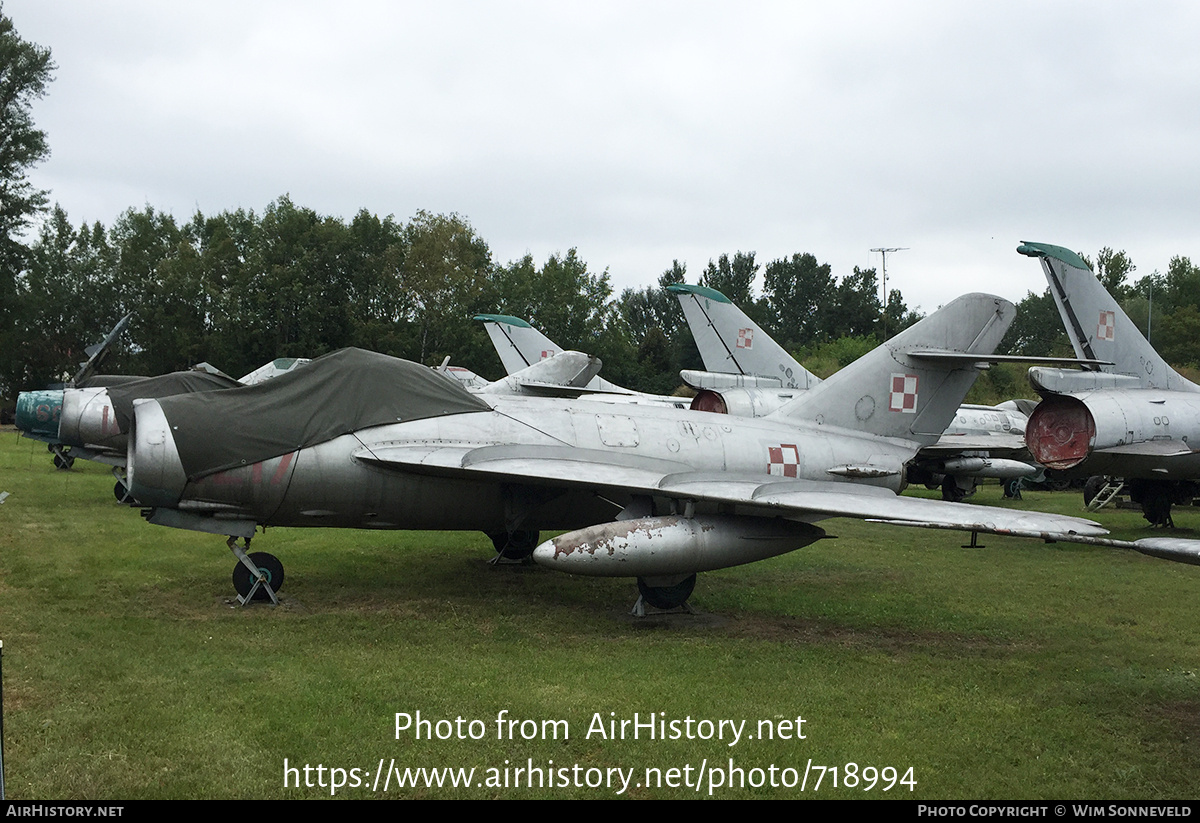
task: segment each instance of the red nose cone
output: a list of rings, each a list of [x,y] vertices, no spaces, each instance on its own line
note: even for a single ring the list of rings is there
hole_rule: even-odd
[[[1026,429],[1026,444],[1034,459],[1046,467],[1057,469],[1067,469],[1076,466],[1087,457],[1096,432],[1094,419],[1084,403],[1074,397],[1064,396],[1053,396],[1042,401],[1031,416]]]

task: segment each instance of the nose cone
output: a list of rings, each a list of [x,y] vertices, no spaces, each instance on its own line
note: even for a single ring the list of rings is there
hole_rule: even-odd
[[[127,482],[131,496],[144,505],[154,507],[174,507],[181,499],[187,480],[167,418],[157,400],[139,400],[134,404],[134,420],[129,438],[127,457]]]
[[[15,420],[17,428],[27,435],[41,439],[57,439],[64,394],[62,390],[44,390],[46,391],[23,392],[18,396]]]

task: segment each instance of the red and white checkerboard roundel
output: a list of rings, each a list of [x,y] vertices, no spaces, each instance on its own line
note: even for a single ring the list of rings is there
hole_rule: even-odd
[[[899,374],[892,374],[889,408],[890,411],[906,413],[915,413],[917,402],[918,379],[917,375]]]
[[[768,447],[769,457],[768,474],[795,478],[798,476],[799,458],[798,447],[794,444],[782,444],[777,447]]]
[[[1111,341],[1115,339],[1115,311],[1101,311],[1099,315],[1099,321],[1097,331],[1097,339]]]
[[[753,328],[745,328],[739,329],[736,344],[736,348],[741,348],[748,349],[752,348],[753,336]]]

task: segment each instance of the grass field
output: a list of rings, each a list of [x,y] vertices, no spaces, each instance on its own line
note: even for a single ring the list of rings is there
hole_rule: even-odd
[[[255,549],[276,553],[288,569],[282,607],[232,607],[232,557],[219,537],[152,526],[114,501],[107,468],[78,461],[73,472],[55,471],[42,444],[0,432],[0,491],[12,492],[0,509],[0,638],[3,642],[5,761],[8,798],[328,798],[332,767],[345,770],[337,797],[611,797],[621,787],[615,769],[634,774],[622,797],[705,797],[720,775],[713,797],[1069,798],[1179,799],[1200,795],[1200,635],[1195,616],[1200,569],[1113,550],[995,538],[967,550],[962,535],[836,520],[825,524],[834,538],[771,561],[701,576],[692,602],[699,614],[632,619],[633,581],[575,578],[530,566],[492,567],[490,542],[480,534],[271,529],[255,539]],[[380,764],[400,768],[476,768],[470,787],[374,785]],[[681,739],[608,739],[588,730],[594,722],[633,718],[677,721]],[[482,721],[445,741],[396,732],[396,712],[428,719]],[[1024,506],[1079,515],[1079,493],[1027,493]],[[1104,511],[1097,517],[1124,538],[1146,534],[1138,513]],[[535,739],[498,739],[496,717],[538,721]],[[746,721],[739,741],[698,738],[719,720]],[[1200,524],[1200,512],[1177,509],[1181,535]],[[555,787],[528,788],[530,760]],[[979,493],[980,502],[1000,504],[998,486]],[[867,790],[871,767],[892,776]],[[559,721],[557,740],[541,721]],[[285,788],[285,761],[297,771]]]

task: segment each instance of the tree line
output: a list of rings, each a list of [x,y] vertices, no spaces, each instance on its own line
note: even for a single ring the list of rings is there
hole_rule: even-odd
[[[9,394],[60,380],[84,359],[83,350],[128,311],[134,314],[123,346],[109,368],[152,375],[208,362],[237,377],[276,357],[314,357],[345,346],[357,346],[433,365],[447,357],[490,378],[500,377],[500,365],[476,313],[510,314],[527,320],[563,345],[601,356],[609,379],[655,392],[675,389],[680,369],[702,367],[676,300],[665,286],[686,281],[686,265],[675,260],[653,286],[614,293],[608,271],[593,272],[574,247],[537,262],[531,255],[503,264],[495,261],[488,246],[463,216],[419,212],[406,222],[361,211],[350,220],[321,215],[282,196],[258,213],[241,209],[208,215],[198,212],[184,223],[150,206],[125,211],[107,228],[98,222],[75,226],[61,207],[52,208],[26,251],[11,294],[9,335],[20,344],[6,348],[0,375]],[[738,252],[709,261],[698,282],[726,293],[771,334],[793,348],[816,347],[848,336],[872,345],[881,331],[883,314],[874,269],[858,270],[839,280],[811,254],[797,254],[759,266],[753,252]],[[894,290],[889,301],[889,327],[893,331],[917,319]],[[762,268],[763,292],[754,292]]]

